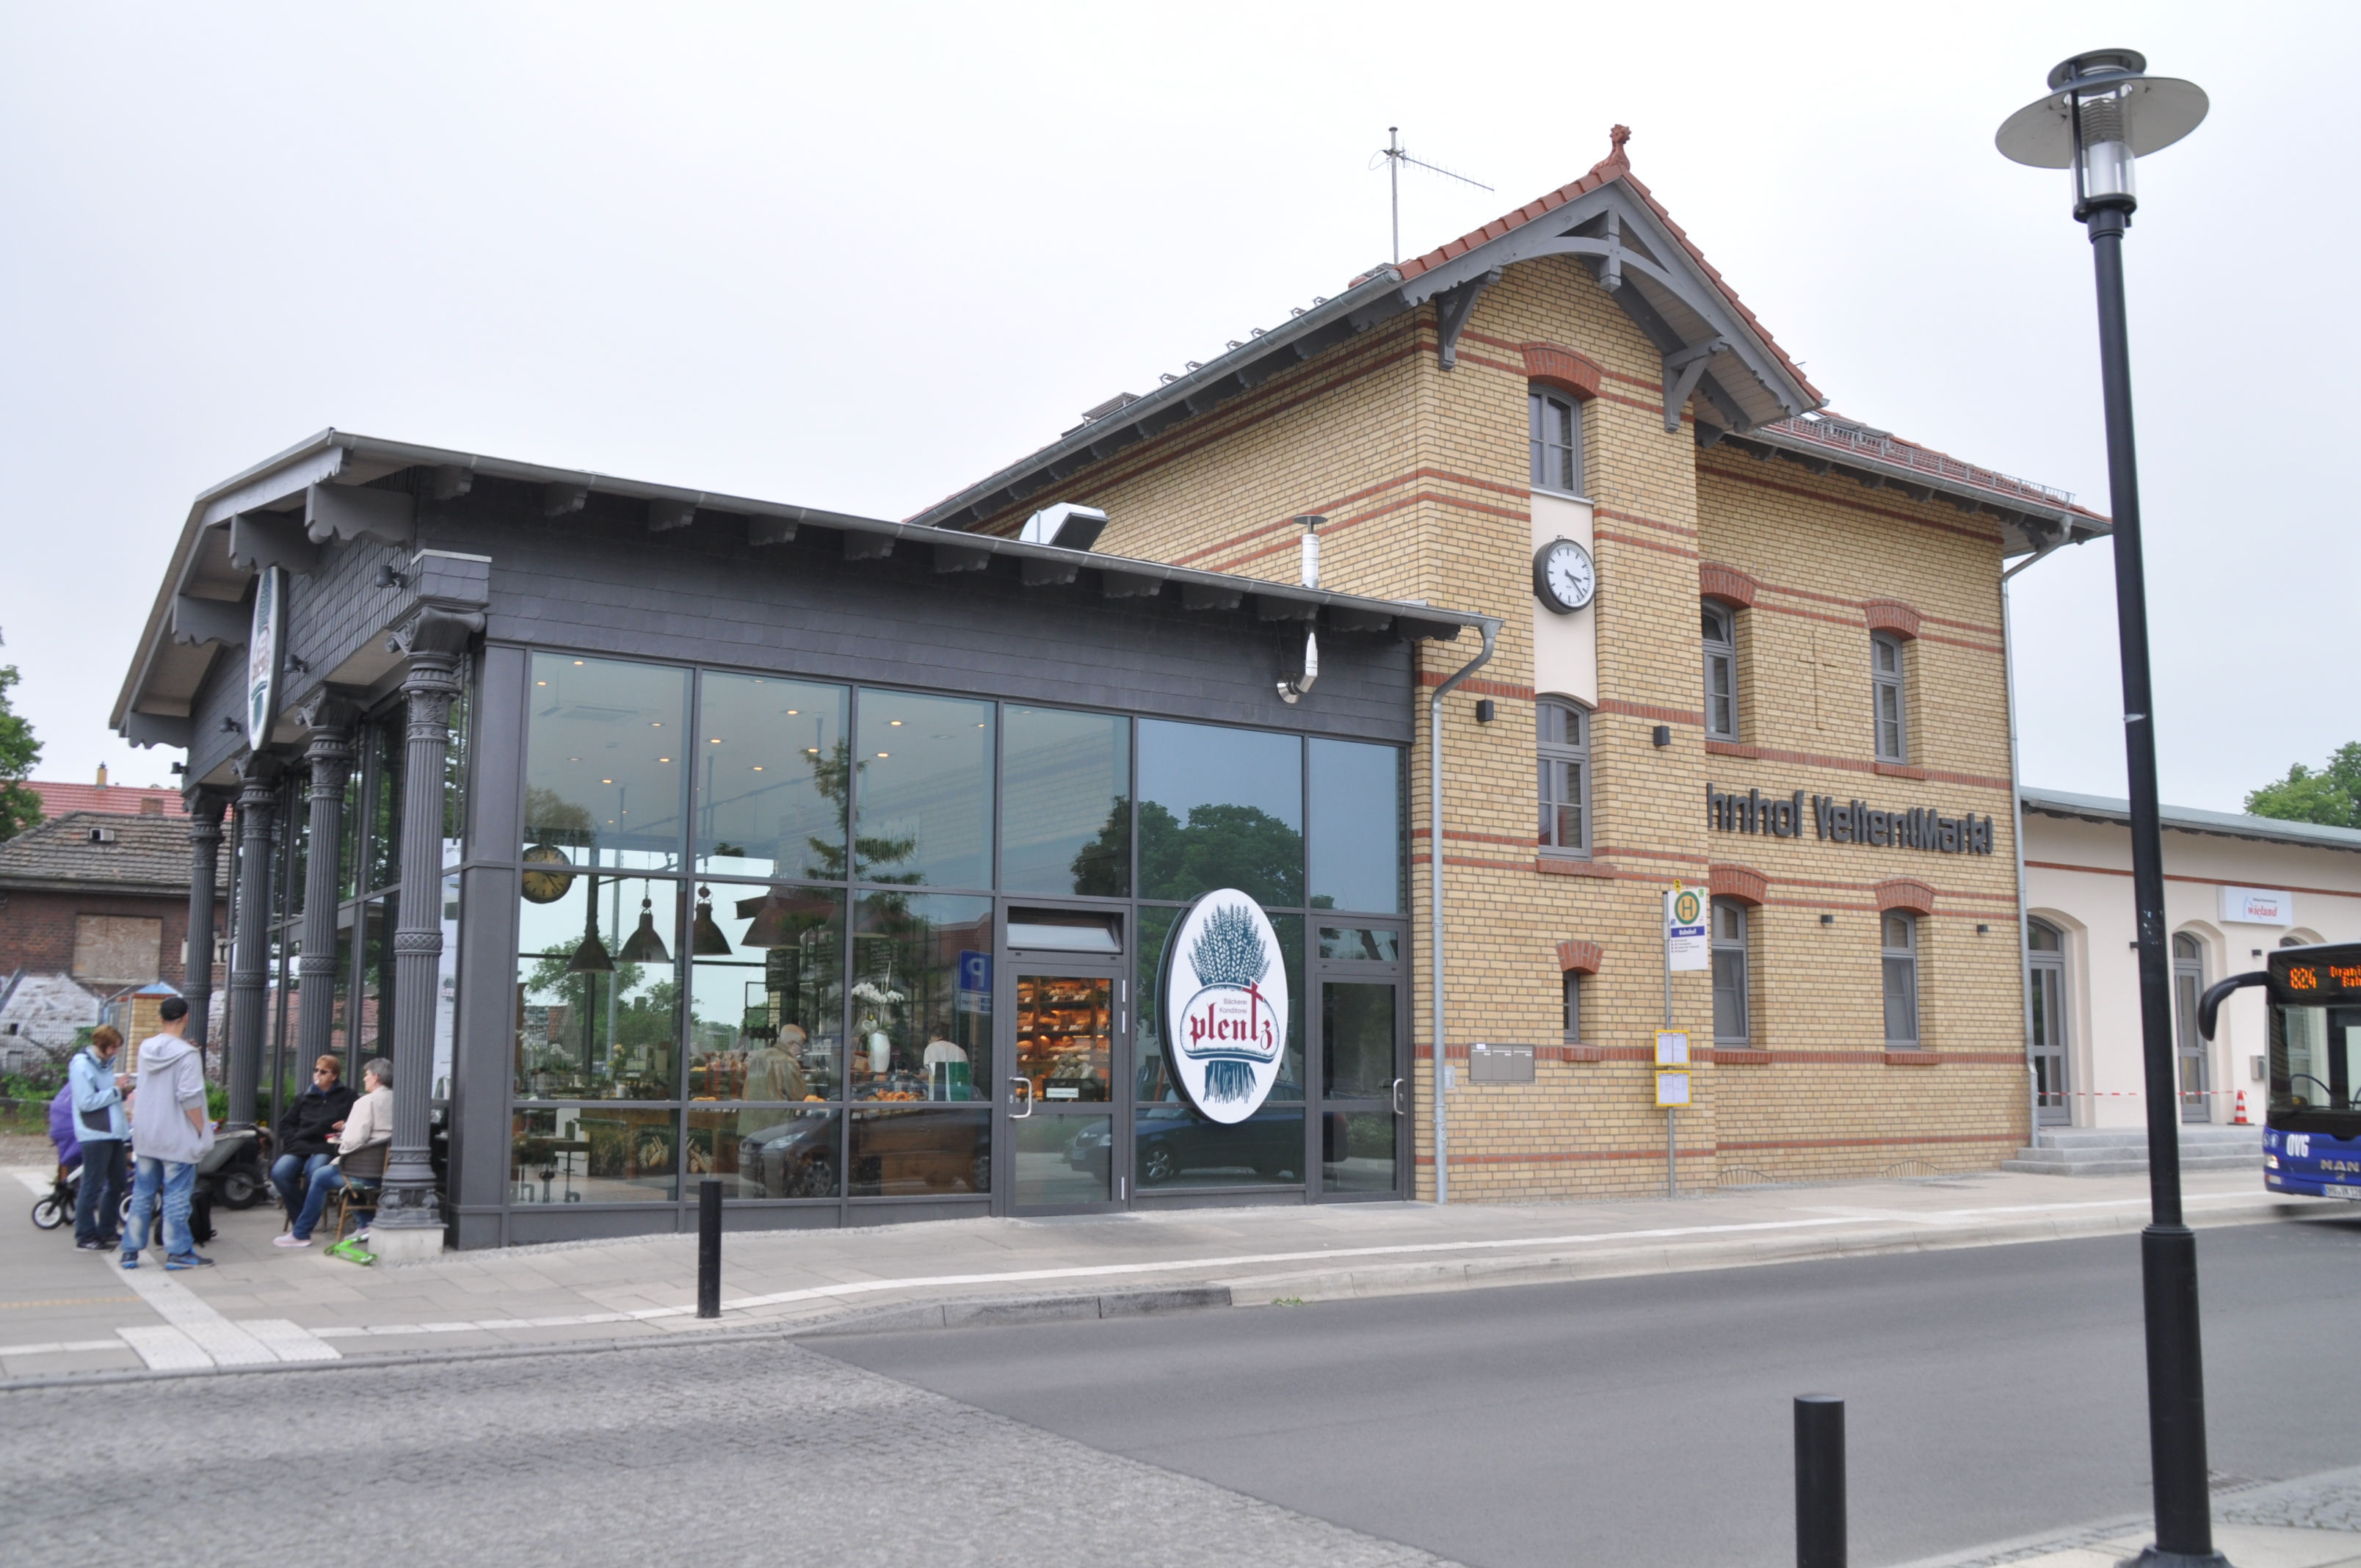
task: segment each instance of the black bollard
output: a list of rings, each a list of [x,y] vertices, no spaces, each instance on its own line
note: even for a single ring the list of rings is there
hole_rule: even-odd
[[[1843,1400],[1837,1396],[1817,1394],[1795,1397],[1794,1403],[1796,1568],[1846,1568],[1848,1548]]]
[[[700,1182],[697,1300],[697,1316],[700,1319],[719,1319],[720,1308],[722,1183],[717,1179],[708,1177]]]

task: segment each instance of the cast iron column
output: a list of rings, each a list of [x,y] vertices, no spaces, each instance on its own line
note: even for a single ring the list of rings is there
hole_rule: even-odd
[[[2084,218],[2094,250],[2121,661],[2153,1219],[2141,1236],[2156,1544],[2144,1559],[2163,1564],[2219,1563],[2212,1541],[2194,1236],[2182,1221],[2178,1142],[2180,1113],[2168,954],[2157,769],[2122,255],[2129,212],[2113,203],[2092,206]]]
[[[442,1226],[431,1158],[431,1099],[440,955],[445,791],[450,705],[461,687],[461,666],[469,640],[482,626],[482,617],[427,610],[393,637],[392,647],[410,659],[402,686],[407,707],[407,744],[402,780],[400,896],[395,938],[393,1134],[377,1227],[414,1231]]]
[[[192,792],[185,803],[190,815],[189,837],[192,848],[192,878],[182,989],[191,1010],[186,1037],[202,1047],[209,1044],[210,1004],[214,981],[214,938],[219,852],[227,798],[218,791],[201,788]]]
[[[310,730],[305,756],[310,766],[309,842],[300,958],[299,1082],[307,1083],[311,1064],[329,1051],[333,1042],[342,821],[352,754],[351,726],[357,715],[349,702],[324,696],[313,703],[304,716]],[[345,1081],[358,1085],[357,1063],[346,1062]]]
[[[237,803],[238,858],[235,896],[236,900],[228,1003],[230,1014],[225,1076],[227,1098],[225,1124],[233,1127],[252,1125],[262,1047],[267,1027],[272,828],[280,789],[279,765],[269,756],[257,755],[247,761]]]

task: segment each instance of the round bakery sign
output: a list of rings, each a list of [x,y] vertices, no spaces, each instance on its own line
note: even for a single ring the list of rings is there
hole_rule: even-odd
[[[1204,1115],[1224,1124],[1242,1122],[1260,1107],[1278,1079],[1288,1033],[1289,989],[1279,941],[1268,918],[1253,899],[1233,888],[1205,894],[1183,916],[1169,942],[1163,1017],[1173,1079],[1192,1105]]]

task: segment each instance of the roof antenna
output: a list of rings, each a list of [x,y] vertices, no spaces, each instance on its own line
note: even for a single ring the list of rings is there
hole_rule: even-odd
[[[1412,157],[1399,143],[1399,126],[1389,126],[1389,146],[1373,156],[1369,167],[1374,169],[1379,157],[1388,161],[1391,199],[1393,262],[1398,265],[1400,258],[1399,194],[1399,174],[1402,164],[1408,163],[1490,192],[1493,187],[1467,177]]]

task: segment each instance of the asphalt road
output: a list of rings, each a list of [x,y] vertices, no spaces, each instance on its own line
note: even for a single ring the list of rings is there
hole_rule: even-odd
[[[1854,1563],[1871,1566],[2145,1507],[2135,1242],[2116,1239],[1360,1302],[786,1343],[770,1341],[238,1375],[0,1392],[0,1557],[13,1563],[247,1564],[296,1561],[577,1568],[687,1563],[1427,1568],[1426,1564],[1775,1564],[1790,1561],[1788,1396],[1824,1387],[1851,1399]],[[2216,1230],[2202,1234],[2216,1467],[2257,1478],[2305,1475],[2361,1460],[2342,1409],[2343,1334],[2361,1273],[2361,1220]]]
[[[1891,1563],[2149,1508],[2136,1237],[2117,1238],[1133,1321],[817,1342],[822,1351],[1082,1442],[1486,1568],[1598,1563],[1767,1564],[1793,1562],[1791,1396],[1826,1390],[1848,1399],[1852,1562]],[[2334,1390],[2361,1381],[2337,1350],[2361,1295],[2361,1222],[2326,1221],[2208,1230],[2199,1236],[2213,1464],[2218,1473],[2271,1480],[2361,1463],[2361,1441]]]

